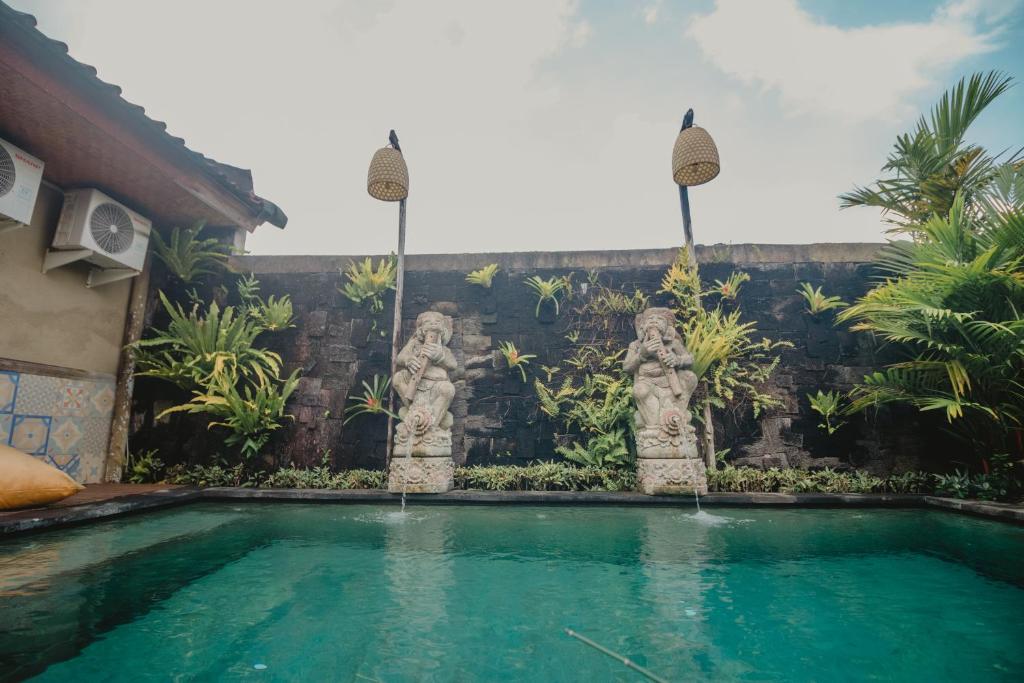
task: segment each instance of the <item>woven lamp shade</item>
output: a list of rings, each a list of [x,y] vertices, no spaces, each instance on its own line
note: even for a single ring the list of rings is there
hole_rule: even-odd
[[[719,154],[715,143],[705,129],[693,126],[680,131],[674,146],[672,160],[673,179],[678,184],[684,186],[700,185],[714,179],[720,172]]]
[[[397,201],[407,198],[409,189],[409,180],[408,169],[401,152],[391,147],[385,147],[376,151],[371,161],[368,173],[367,190],[372,197],[384,201]]]

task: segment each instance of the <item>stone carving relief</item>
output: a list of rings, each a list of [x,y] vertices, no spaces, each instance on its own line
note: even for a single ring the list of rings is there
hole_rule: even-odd
[[[452,318],[437,312],[424,312],[417,317],[415,333],[399,354],[396,361],[397,370],[393,380],[393,385],[403,404],[398,413],[401,420],[396,430],[394,455],[396,459],[407,455],[433,457],[451,456],[451,428],[454,418],[448,410],[456,390],[447,373],[457,368],[457,362],[451,350],[447,347],[452,335]]]

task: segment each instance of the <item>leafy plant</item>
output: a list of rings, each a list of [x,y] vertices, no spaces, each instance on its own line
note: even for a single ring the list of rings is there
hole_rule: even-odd
[[[348,399],[352,404],[344,410],[348,416],[343,423],[346,424],[357,416],[365,414],[384,414],[397,419],[397,415],[385,407],[390,388],[390,378],[375,373],[372,385],[363,380],[364,392],[362,396],[353,396]]]
[[[527,382],[525,366],[528,365],[530,360],[536,358],[536,354],[524,354],[519,352],[514,343],[509,341],[499,343],[498,347],[506,362],[509,369],[518,369],[522,377],[523,382]]]
[[[487,466],[457,467],[454,474],[454,483],[456,489],[509,490],[616,491],[635,489],[636,477],[632,470],[613,468],[581,467],[561,462],[537,462],[526,466],[493,465]]]
[[[805,311],[812,316],[816,316],[829,310],[847,307],[847,303],[843,302],[841,298],[837,296],[825,296],[822,291],[822,287],[813,288],[810,283],[802,282],[797,292],[805,299]]]
[[[778,350],[793,346],[790,342],[773,340],[763,337],[758,341],[754,336],[757,331],[755,322],[739,322],[742,314],[739,308],[727,314],[719,307],[693,314],[680,326],[684,344],[693,356],[692,371],[704,382],[705,390],[704,400],[716,408],[723,409],[732,404],[749,403],[756,418],[765,410],[782,406],[781,400],[763,389],[779,363]]]
[[[150,231],[156,258],[165,265],[168,271],[184,284],[191,284],[205,275],[209,275],[224,269],[230,253],[228,246],[213,238],[199,239],[204,226],[204,222],[198,222],[190,228],[183,229],[176,227],[172,229],[169,241],[165,241],[157,230]]]
[[[537,303],[535,311],[535,316],[539,317],[540,313],[540,308],[544,301],[550,301],[554,303],[556,315],[559,313],[559,306],[558,295],[566,291],[568,280],[564,277],[552,277],[548,279],[544,279],[539,276],[532,276],[523,281],[535,294],[537,298]]]
[[[277,331],[293,327],[293,309],[289,295],[284,295],[277,299],[273,294],[265,301],[259,296],[260,284],[253,274],[240,278],[236,284],[236,289],[250,316],[259,326],[268,331]]]
[[[714,287],[708,289],[708,294],[717,294],[724,300],[728,300],[735,301],[738,297],[742,284],[750,280],[750,276],[746,272],[738,271],[734,271],[724,282],[716,279]]]
[[[995,71],[986,74],[978,73],[960,80],[952,90],[944,93],[927,118],[922,115],[913,132],[899,136],[882,170],[886,175],[871,187],[859,188],[840,196],[842,207],[867,206],[880,208],[895,232],[917,235],[919,228],[936,214],[944,217],[950,213],[959,194],[967,214],[973,214],[1000,174],[1009,174],[1020,157],[1015,156],[1002,162],[983,148],[964,142],[970,126],[985,109],[1011,86],[1012,78]]]
[[[631,295],[610,288],[595,282],[591,283],[594,289],[582,309],[581,313],[599,316],[610,316],[623,314],[628,315],[635,315],[648,307],[649,297],[637,288]]]
[[[208,415],[213,418],[207,428],[223,427],[231,431],[225,440],[225,444],[239,446],[243,459],[249,460],[257,456],[269,439],[272,432],[280,428],[282,419],[286,417],[284,410],[287,401],[298,384],[298,369],[280,383],[264,377],[257,377],[255,381],[240,383],[228,373],[217,375],[209,384],[194,392],[194,397],[187,403],[169,408],[161,413],[158,418],[177,412],[200,413]]]
[[[824,420],[819,424],[819,428],[826,430],[830,436],[846,423],[838,418],[842,411],[841,407],[842,397],[840,393],[832,390],[824,393],[819,389],[815,395],[806,394],[812,409],[820,414]]]
[[[125,478],[130,483],[138,484],[158,481],[160,472],[165,465],[158,457],[158,450],[152,449],[136,453],[129,453],[126,463],[125,472]]]
[[[282,297],[271,311],[256,295],[259,286],[250,278],[242,288],[251,298],[239,311],[230,306],[222,309],[213,301],[204,313],[197,303],[187,315],[180,305],[171,303],[161,291],[160,298],[170,322],[166,330],[150,330],[150,336],[132,345],[139,369],[136,374],[166,380],[192,393],[191,401],[164,410],[157,418],[174,413],[204,414],[211,418],[208,428],[223,427],[230,431],[224,442],[239,447],[243,459],[250,460],[259,452],[286,416],[284,412],[285,404],[297,385],[297,370],[285,379],[280,378],[281,360],[280,355],[255,345],[256,337],[269,329],[268,322],[280,323],[287,319],[283,314],[287,297]]]
[[[598,433],[588,439],[585,447],[578,442],[574,442],[571,447],[561,446],[556,447],[556,452],[569,460],[581,465],[588,467],[611,468],[624,466],[630,462],[630,453],[626,443],[625,429],[619,428],[607,433]]]
[[[382,312],[384,305],[383,295],[389,290],[394,290],[396,286],[397,274],[397,259],[393,254],[386,258],[382,258],[374,268],[371,257],[366,257],[363,261],[358,263],[351,261],[346,269],[342,273],[347,281],[339,291],[352,301],[358,304],[368,301],[370,312],[375,313]]]
[[[281,358],[277,353],[255,346],[255,338],[266,329],[247,315],[245,309],[239,315],[231,305],[221,310],[216,302],[211,302],[205,314],[195,304],[188,314],[177,304],[172,304],[161,291],[159,296],[170,322],[166,330],[153,329],[150,336],[132,345],[139,369],[137,375],[154,377],[172,382],[185,390],[193,390],[215,380],[225,373],[244,378],[251,378],[264,381],[271,377],[277,377],[281,367]]]
[[[552,382],[554,375],[561,371],[560,366],[555,366],[539,365],[540,369],[545,373],[547,382]]]
[[[562,411],[562,406],[568,402],[576,396],[576,390],[573,386],[573,377],[566,377],[562,385],[555,390],[549,389],[539,379],[535,379],[534,384],[540,410],[551,418],[557,418]],[[548,381],[552,378],[549,374]]]
[[[492,263],[480,269],[470,272],[466,277],[467,282],[481,286],[485,288],[491,288],[494,277],[500,269],[497,263]]]
[[[979,455],[1008,450],[1011,432],[1024,426],[1024,272],[1024,211],[1012,211],[996,217],[975,218],[967,214],[963,200],[956,200],[947,218],[935,216],[919,227],[920,241],[890,243],[884,250],[879,265],[890,276],[840,315],[840,320],[854,322],[852,329],[869,332],[903,349],[911,358],[869,375],[854,392],[853,411],[889,403],[908,403],[923,411],[943,410],[952,427],[972,444]]]

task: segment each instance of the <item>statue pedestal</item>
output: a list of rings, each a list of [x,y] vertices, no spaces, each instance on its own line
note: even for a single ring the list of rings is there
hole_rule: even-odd
[[[698,458],[637,458],[638,485],[641,491],[648,495],[679,494],[691,495],[695,492],[701,495],[707,494],[706,468],[702,460]]]
[[[693,428],[687,423],[683,429],[670,433],[663,429],[641,428],[637,434],[637,466],[638,484],[642,492],[649,495],[670,494],[707,494],[706,468],[698,453]]]
[[[395,453],[391,459],[388,478],[388,492],[400,493],[404,491],[408,493],[441,493],[449,491],[453,488],[454,470],[454,463],[450,455],[437,457],[419,456],[408,457]]]

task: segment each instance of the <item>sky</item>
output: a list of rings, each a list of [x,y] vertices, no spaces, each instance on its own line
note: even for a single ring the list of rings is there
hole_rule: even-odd
[[[254,254],[383,254],[396,248],[397,207],[370,198],[365,191],[368,160],[395,127],[410,170],[407,250],[411,253],[623,249],[679,246],[682,236],[678,197],[671,175],[671,150],[683,114],[689,106],[717,143],[723,170],[716,180],[689,190],[697,243],[796,243],[882,240],[884,225],[873,209],[839,210],[838,194],[876,178],[896,135],[911,128],[918,116],[965,73],[996,68],[1024,80],[1024,0],[904,0],[897,2],[834,0],[718,0],[607,2],[584,0],[436,0],[306,0],[302,2],[83,0],[3,0],[36,16],[43,33],[67,43],[74,58],[89,64],[199,153],[252,170],[257,193],[279,204],[290,218],[283,232],[266,223],[246,243]],[[991,106],[975,127],[971,138],[997,151],[1023,143],[1024,85],[1019,85]]]

